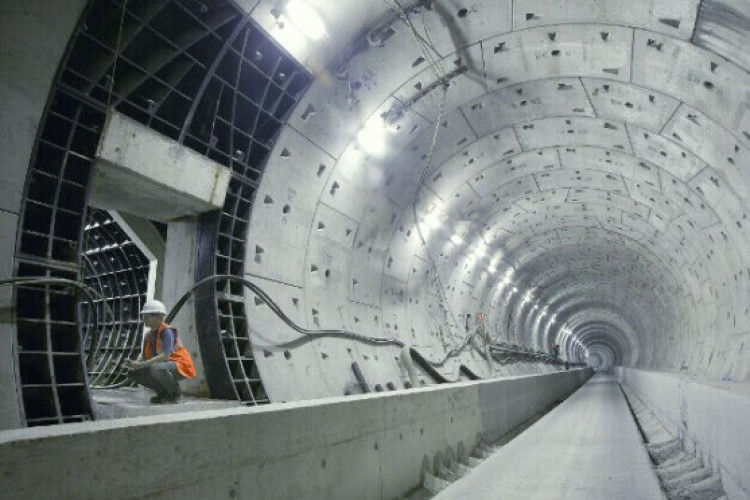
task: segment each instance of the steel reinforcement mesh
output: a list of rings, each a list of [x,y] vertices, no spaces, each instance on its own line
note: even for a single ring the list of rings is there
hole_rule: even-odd
[[[82,304],[82,320],[85,356],[92,387],[107,387],[127,383],[126,374],[122,364],[125,359],[136,359],[141,351],[142,331],[139,313],[147,298],[150,261],[106,210],[90,209],[84,230],[83,273],[84,283],[98,292],[100,296],[95,299],[99,327],[95,332],[89,308]]]
[[[82,246],[88,183],[107,109],[114,109],[230,168],[233,174],[223,211],[202,218],[203,251],[198,277],[218,272],[243,273],[247,226],[254,195],[267,157],[280,128],[313,77],[272,42],[234,3],[228,0],[91,0],[69,45],[50,94],[31,161],[18,236],[15,275],[83,278]],[[27,426],[85,420],[92,418],[78,309],[80,299],[71,290],[55,286],[26,286],[17,288],[16,299],[19,384]],[[243,289],[234,284],[218,283],[202,294],[197,324],[208,384],[214,397],[235,398],[251,405],[268,401],[250,349]],[[101,367],[119,355],[107,350],[93,353],[92,380],[103,381]],[[135,293],[130,286],[113,300],[122,304]],[[122,374],[117,373],[105,382],[117,382]],[[104,329],[100,338],[111,338]]]

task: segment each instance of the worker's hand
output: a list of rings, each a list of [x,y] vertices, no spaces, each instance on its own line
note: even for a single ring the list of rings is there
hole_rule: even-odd
[[[122,364],[127,368],[131,370],[142,368],[144,365],[144,363],[139,361],[125,360]]]

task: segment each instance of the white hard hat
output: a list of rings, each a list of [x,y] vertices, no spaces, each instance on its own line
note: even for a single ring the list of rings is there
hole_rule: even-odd
[[[140,314],[160,313],[166,315],[167,313],[165,305],[160,301],[156,300],[146,301]]]

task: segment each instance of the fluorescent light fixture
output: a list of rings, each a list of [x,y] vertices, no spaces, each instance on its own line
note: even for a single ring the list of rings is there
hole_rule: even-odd
[[[496,267],[492,266],[489,266],[487,269],[487,270],[490,274],[494,274],[496,271],[497,270]]]
[[[463,243],[463,240],[459,235],[455,234],[451,237],[451,241],[456,245],[459,245]]]
[[[512,291],[513,293],[517,293],[518,292],[518,288],[517,287],[513,287]]]
[[[305,1],[301,0],[288,0],[284,8],[285,12],[293,24],[308,38],[312,40],[318,40],[324,37],[327,32],[325,24],[317,11]]]

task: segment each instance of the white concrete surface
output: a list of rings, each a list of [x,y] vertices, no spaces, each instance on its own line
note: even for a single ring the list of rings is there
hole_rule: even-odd
[[[573,395],[436,497],[438,499],[495,499],[499,498],[541,500],[664,499],[658,480],[625,399],[614,377],[596,374]]]
[[[467,315],[485,312],[494,338],[544,350],[558,343],[563,357],[583,359],[584,346],[598,346],[601,370],[617,365],[676,370],[684,364],[696,377],[747,379],[750,374],[746,345],[750,342],[747,275],[750,232],[746,211],[750,177],[742,166],[750,162],[750,118],[748,69],[729,62],[746,60],[743,38],[718,36],[729,60],[690,42],[703,5],[733,5],[741,2],[652,0],[618,1],[502,0],[444,1],[410,10],[410,26],[395,15],[383,44],[363,45],[331,74],[324,73],[310,86],[275,142],[253,207],[246,251],[246,272],[264,284],[311,328],[346,328],[377,336],[399,336],[437,360],[460,342]],[[362,358],[387,357],[359,345],[346,352],[336,340],[322,339],[314,345],[291,349],[291,359],[273,355],[258,362],[262,370],[275,375],[266,387],[271,398],[291,399],[298,395],[279,380],[303,370],[312,381],[308,394],[339,395],[347,365],[356,360],[378,384],[405,378],[395,363],[365,363]],[[330,37],[292,52],[324,53],[331,44],[345,46],[352,25],[367,28],[369,4],[350,16],[336,2],[309,1],[334,30]],[[274,2],[262,0],[251,14],[283,46],[294,29],[282,13],[271,14]],[[480,374],[484,368],[481,358],[466,350],[439,367],[442,375],[453,379],[461,364]],[[711,24],[726,21],[734,35],[747,32],[747,19],[718,16]],[[462,64],[467,72],[451,78],[444,105],[438,80]],[[370,152],[359,131],[371,131],[384,145],[380,154]],[[438,304],[435,274],[445,286],[446,304]],[[285,326],[269,323],[267,330],[293,335]],[[416,42],[415,29],[432,47]],[[517,374],[518,365],[499,368]],[[337,31],[339,20],[351,24]],[[424,229],[424,245],[416,228]]]
[[[731,500],[750,500],[750,409],[750,383],[708,383],[694,380],[674,374],[618,367],[614,369],[618,378],[635,392],[644,404],[672,434],[681,437],[685,448],[702,456],[704,462],[721,471],[723,487]]]
[[[569,391],[579,387],[591,373],[586,369],[553,374],[470,382],[420,389],[254,407],[104,421],[0,432],[0,496],[11,491],[14,498],[121,498],[155,496],[162,498],[230,498],[392,499],[420,486],[425,463],[431,468],[439,455],[469,453],[482,435],[501,422],[486,420],[482,409],[486,386],[518,387],[527,380],[534,380],[532,392],[545,394],[550,403],[565,396],[558,381],[564,379]],[[171,464],[167,475],[154,473],[154,463]],[[513,404],[523,406],[522,397]]]
[[[90,203],[97,207],[130,213],[144,218],[166,222],[176,218],[193,216],[206,211],[220,209],[223,205],[230,176],[229,169],[151,130],[147,127],[119,113],[112,112],[107,119],[97,153],[98,160],[92,178]]]

